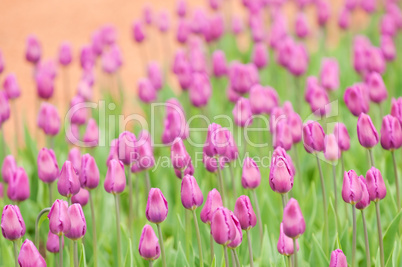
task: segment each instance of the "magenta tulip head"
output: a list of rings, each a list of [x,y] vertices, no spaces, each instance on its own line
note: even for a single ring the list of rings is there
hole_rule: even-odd
[[[186,15],[187,5],[185,0],[177,0],[176,5],[176,12],[179,17],[185,17]]]
[[[193,210],[202,205],[203,201],[203,196],[195,178],[191,175],[186,175],[182,178],[181,189],[181,200],[184,207],[184,208],[188,209]]]
[[[61,170],[57,184],[58,192],[62,195],[68,198],[72,198],[71,197],[79,192],[81,186],[80,183],[77,173],[71,162],[72,161],[66,161],[63,165],[62,169]]]
[[[39,153],[38,156],[37,161],[38,175],[39,179],[46,183],[51,183],[55,181],[58,177],[59,175],[59,169],[56,157],[54,152],[52,149],[42,148]]]
[[[163,76],[162,71],[160,65],[156,62],[150,62],[147,67],[147,74],[148,78],[152,85],[154,89],[158,90],[162,89],[163,83]]]
[[[380,171],[374,167],[373,167],[367,171],[366,176],[367,187],[368,189],[370,200],[376,202],[384,198],[385,198],[387,192],[385,184],[382,175]]]
[[[66,66],[70,64],[72,60],[72,50],[71,46],[68,42],[64,42],[60,45],[59,50],[58,59],[60,64],[64,66]]]
[[[220,50],[215,50],[212,56],[213,68],[213,72],[216,77],[220,77],[226,75],[228,70],[227,64],[226,61],[226,57],[224,51]]]
[[[294,44],[292,47],[291,52],[291,56],[292,60],[289,61],[287,65],[288,70],[295,76],[300,76],[302,75],[307,71],[309,62],[309,56],[306,47],[302,44]]]
[[[391,115],[395,117],[399,120],[400,123],[402,123],[402,97],[401,97],[397,99],[393,98],[391,102]]]
[[[200,215],[201,219],[204,223],[211,224],[211,220],[213,215],[217,208],[223,206],[222,201],[222,199],[220,194],[215,188],[209,192],[204,206],[201,211]]]
[[[347,259],[342,250],[338,249],[337,249],[333,251],[332,250],[329,267],[346,267],[348,266]]]
[[[294,251],[294,247],[292,238],[291,238],[286,235],[285,234],[283,230],[283,223],[281,223],[280,226],[280,232],[278,241],[277,245],[277,249],[280,254],[287,256],[293,255]],[[299,246],[298,241],[296,241],[297,245],[297,250],[299,250]]]
[[[368,57],[367,66],[369,71],[372,72],[376,72],[381,74],[385,72],[386,66],[386,62],[382,53],[381,49],[377,47],[372,46],[370,47],[369,47],[367,51]]]
[[[58,134],[60,130],[61,124],[61,120],[58,112],[56,107],[48,103],[43,103],[41,104],[37,120],[38,127],[42,129],[46,135],[54,136]]]
[[[255,226],[257,221],[251,202],[248,196],[244,195],[242,195],[237,199],[235,204],[234,213],[239,221],[242,229],[245,230],[249,230]]]
[[[229,71],[229,77],[230,83],[234,92],[238,94],[242,95],[250,91],[251,87],[259,82],[258,70],[254,64],[242,64],[238,62],[235,62],[231,64]]]
[[[289,126],[292,137],[293,144],[299,143],[302,139],[302,133],[303,123],[299,114],[295,112],[291,112],[288,116],[287,118],[287,122]]]
[[[6,184],[11,180],[15,173],[17,169],[17,164],[14,157],[12,155],[8,155],[4,158],[1,171],[1,175],[3,180]]]
[[[107,192],[110,193],[115,194],[119,194],[123,192],[125,188],[126,184],[126,177],[123,163],[120,161],[115,159],[111,159],[109,163],[104,183],[104,187]]]
[[[233,212],[231,212],[231,218],[235,227],[236,234],[235,235],[234,239],[227,245],[229,248],[234,249],[238,247],[241,243],[243,239],[243,235],[241,226],[239,220]]]
[[[158,259],[160,255],[160,248],[157,236],[156,236],[154,231],[150,225],[146,224],[143,229],[142,232],[139,243],[139,252],[140,256],[147,260],[151,261],[154,260]]]
[[[335,90],[339,88],[339,67],[337,59],[327,58],[322,61],[320,76],[320,80],[321,84],[325,89],[330,90]]]
[[[247,156],[244,160],[243,165],[242,177],[241,181],[242,185],[245,189],[253,189],[257,188],[260,184],[261,180],[261,176],[260,171],[257,164],[256,163],[252,158],[248,157]]]
[[[211,234],[216,243],[223,245],[227,245],[235,239],[236,235],[236,227],[231,217],[232,212],[224,207],[218,207],[212,216],[211,223]]]
[[[83,138],[84,143],[85,141],[86,146],[90,147],[94,147],[98,145],[99,139],[99,129],[96,121],[92,118],[91,117],[88,121],[88,122]]]
[[[277,155],[272,157],[271,166],[270,165],[269,183],[272,190],[277,193],[284,194],[288,192],[292,189],[294,181],[294,173],[291,166],[288,162],[286,157]]]
[[[253,116],[249,99],[248,99],[241,97],[237,102],[232,112],[236,125],[240,126],[241,127],[245,127],[251,124],[252,124],[253,120],[252,116]]]
[[[171,147],[171,158],[174,169],[182,170],[186,168],[191,160],[191,159],[187,151],[181,138],[177,137],[173,143]]]
[[[9,119],[10,115],[10,104],[7,96],[5,92],[1,90],[0,93],[0,126],[6,121]]]
[[[138,95],[139,99],[145,103],[150,103],[156,100],[157,98],[157,92],[155,88],[153,86],[151,82],[148,78],[143,78],[139,80],[137,85],[138,89]]]
[[[304,124],[303,129],[303,141],[305,150],[309,153],[313,153],[320,152],[324,150],[325,144],[324,140],[325,138],[325,134],[322,127],[318,122],[314,121],[309,121]]]
[[[46,248],[49,252],[54,253],[58,253],[59,251],[59,236],[54,234],[50,231],[49,230],[46,244]],[[64,239],[63,237],[62,244],[62,250],[64,247]]]
[[[68,160],[71,162],[74,169],[76,173],[80,173],[79,172],[81,168],[81,152],[79,148],[78,147],[74,147],[69,151],[68,156]]]
[[[344,94],[344,101],[346,105],[350,111],[354,116],[358,116],[362,113],[367,113],[369,110],[369,95],[366,86],[360,83],[347,88]]]
[[[402,128],[400,123],[397,118],[392,116],[393,115],[387,115],[383,118],[382,122],[381,131],[381,145],[384,149],[388,150],[392,150],[400,148],[402,145]]]
[[[338,143],[338,145],[341,151],[345,151],[349,150],[350,146],[350,137],[348,133],[348,131],[346,127],[343,123],[337,122],[335,125],[333,133],[335,136]]]
[[[3,88],[9,100],[17,98],[21,95],[21,90],[19,85],[17,81],[16,75],[13,73],[11,73],[6,76],[3,83]]]
[[[57,199],[53,204],[50,211],[48,215],[49,221],[49,228],[52,233],[56,235],[60,236],[69,232],[71,227],[71,222],[70,217],[68,211],[68,205],[67,201]]]
[[[262,69],[267,66],[268,62],[268,56],[269,56],[267,48],[265,43],[264,42],[260,42],[256,44],[255,44],[253,49],[252,56],[252,61],[258,69]]]
[[[141,43],[146,37],[145,29],[143,23],[140,21],[135,21],[132,25],[132,34],[133,38],[137,43]]]
[[[354,205],[360,201],[361,201],[363,194],[360,182],[358,177],[355,171],[353,170],[348,170],[350,171],[345,171],[343,180],[342,193],[342,197],[345,202]]]
[[[362,210],[366,208],[370,203],[370,199],[368,190],[367,183],[363,175],[361,175],[358,177],[362,191],[362,196],[361,200],[357,203],[356,204],[356,208],[360,210]]]
[[[285,235],[293,239],[296,239],[305,232],[306,224],[302,213],[298,203],[294,198],[291,198],[284,209],[283,214],[283,218],[282,222],[283,224],[283,228]]]
[[[337,161],[340,157],[340,150],[336,136],[334,134],[330,134],[325,136],[325,140],[324,141],[325,145],[324,150],[324,155],[327,160],[332,162]]]
[[[29,198],[30,194],[30,192],[29,181],[28,176],[24,168],[20,167],[18,167],[15,172],[12,178],[9,180],[8,184],[7,195],[9,199],[16,202],[20,202],[25,200]]]
[[[308,23],[307,18],[303,12],[299,12],[296,17],[295,24],[295,29],[296,35],[300,38],[304,38],[308,36],[310,32],[310,29]]]
[[[79,204],[83,207],[88,203],[89,199],[89,191],[83,188],[81,188],[79,192],[73,196],[72,196],[71,200],[75,205],[75,203]]]
[[[192,76],[192,81],[191,85],[189,89],[189,95],[191,103],[196,107],[202,107],[207,105],[212,94],[212,89],[209,78],[206,74],[198,73],[194,73]]]
[[[291,128],[287,121],[283,119],[279,119],[276,123],[273,134],[273,148],[282,147],[286,150],[290,150],[292,146],[293,142],[293,138]]]
[[[151,188],[151,190],[149,191],[145,214],[148,221],[152,222],[157,224],[162,222],[167,218],[168,210],[168,203],[165,198],[162,192],[159,188]]]
[[[380,43],[380,47],[385,60],[387,61],[391,61],[395,60],[396,56],[396,49],[394,41],[391,36],[383,35],[381,37]]]
[[[365,114],[366,113],[361,113],[358,119],[357,124],[357,135],[360,143],[363,147],[370,148],[374,147],[378,143],[379,139],[377,131],[369,115]]]
[[[376,103],[380,103],[388,98],[388,93],[386,87],[382,78],[380,74],[375,72],[370,72],[372,73],[368,74],[367,81],[367,85],[369,93],[370,99],[372,101]]]
[[[18,257],[18,263],[20,267],[29,267],[33,266],[38,267],[46,267],[47,265],[45,260],[35,246],[33,242],[27,239],[23,242]]]
[[[153,149],[151,142],[152,142],[151,137],[148,131],[144,130],[143,129],[140,133],[138,142],[137,143],[139,158],[137,162],[137,166],[138,166],[140,170],[144,170],[152,168],[155,164],[155,161]]]
[[[72,204],[72,205],[68,207],[68,214],[70,218],[71,224],[70,232],[69,230],[65,235],[66,237],[72,240],[76,240],[81,239],[85,235],[87,227],[86,226],[86,222],[82,207],[80,204]]]
[[[85,99],[81,96],[77,95],[72,98],[72,99],[70,103],[70,108],[71,116],[70,114],[71,123],[79,125],[85,124],[88,114],[88,110],[84,107],[85,103]]]
[[[264,87],[260,85],[256,84],[256,85],[252,86],[250,92],[249,100],[251,108],[252,113],[255,114],[271,114],[272,110],[279,105],[279,98],[277,93],[274,88],[268,87]]]
[[[6,205],[3,209],[1,220],[1,225],[2,235],[7,239],[11,241],[17,240],[21,238],[25,234],[26,230],[25,224],[23,218],[17,205]]]
[[[28,37],[26,41],[26,45],[25,56],[27,61],[33,64],[37,64],[39,62],[41,55],[41,45],[39,42],[39,41],[36,36],[32,35]]]
[[[126,165],[129,165],[138,159],[138,153],[136,145],[136,138],[134,134],[128,131],[125,131],[119,135],[117,149],[119,159]]]
[[[81,186],[84,188],[89,189],[89,190],[94,189],[98,186],[100,178],[100,175],[99,170],[94,158],[89,154],[84,154],[81,159],[81,169],[79,173],[79,177]]]

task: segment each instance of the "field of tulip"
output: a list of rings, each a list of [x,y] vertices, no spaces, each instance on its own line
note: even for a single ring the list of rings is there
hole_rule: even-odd
[[[1,209],[0,266],[169,266],[334,266],[402,266],[402,215],[398,174],[401,170],[402,122],[402,60],[402,21],[401,0],[346,0],[339,14],[331,11],[332,6],[325,0],[241,0],[243,11],[238,13],[231,8],[232,0],[209,0],[204,7],[191,8],[185,0],[178,0],[176,13],[159,12],[148,6],[132,26],[133,42],[139,47],[147,40],[149,28],[155,27],[161,36],[173,31],[178,46],[165,48],[165,62],[147,62],[145,55],[140,55],[146,76],[138,81],[138,99],[126,98],[119,73],[126,59],[119,48],[118,30],[109,24],[92,33],[90,43],[83,46],[77,59],[68,41],[62,44],[54,60],[42,60],[41,40],[32,35],[27,38],[25,56],[33,71],[32,85],[37,88],[36,104],[29,111],[37,114],[37,128],[31,131],[24,123],[24,146],[4,141],[4,132],[16,130],[8,120],[13,120],[13,102],[24,92],[0,52],[0,108],[1,150],[0,205]],[[55,77],[72,64],[81,65],[81,81],[66,93],[66,103],[52,104]],[[326,26],[335,18],[341,31],[341,42],[333,49],[327,48]],[[357,11],[369,14],[369,24],[361,33],[349,23]],[[297,13],[292,21],[284,12],[284,4],[297,6]],[[250,49],[243,49],[239,43],[238,34],[245,34],[250,40]],[[307,18],[305,7],[316,9],[313,26]],[[312,49],[307,43],[313,39],[320,45]],[[178,20],[174,28],[169,22]],[[101,100],[94,100],[95,91]]]

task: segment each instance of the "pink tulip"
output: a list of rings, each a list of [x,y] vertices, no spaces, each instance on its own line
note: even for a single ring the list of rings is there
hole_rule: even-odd
[[[17,202],[21,202],[29,198],[30,196],[29,178],[26,172],[23,167],[18,167],[15,172],[13,176],[8,182],[8,184],[7,195],[10,200]]]

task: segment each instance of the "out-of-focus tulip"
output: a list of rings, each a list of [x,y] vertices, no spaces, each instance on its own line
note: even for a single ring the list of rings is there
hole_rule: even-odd
[[[17,205],[6,205],[3,209],[1,220],[1,227],[2,233],[4,237],[5,238],[12,241],[20,239],[25,234],[26,230],[25,224],[23,218]]]
[[[233,34],[237,35],[243,31],[244,27],[243,22],[241,18],[237,16],[233,16],[232,18],[231,29]]]
[[[294,174],[290,164],[288,163],[286,158],[282,156],[276,156],[272,158],[270,169],[269,182],[270,186],[273,191],[282,194],[284,194],[288,192],[292,189],[294,181]]]
[[[329,267],[347,267],[348,265],[346,257],[343,252],[343,251],[339,249],[335,249],[337,250],[332,251],[331,256]]]
[[[157,224],[162,222],[167,218],[168,212],[168,203],[165,198],[162,192],[159,188],[151,188],[148,195],[148,200],[147,202],[145,214],[148,221],[152,222]]]
[[[350,171],[345,171],[343,180],[342,193],[342,197],[345,202],[354,205],[360,201],[361,201],[363,194],[360,182],[358,177],[355,171],[353,170],[348,170]]]
[[[155,235],[154,231],[150,225],[146,224],[143,229],[142,232],[140,239],[139,246],[139,252],[140,256],[147,260],[155,260],[159,258],[160,254],[160,248],[157,236]]]
[[[53,204],[50,211],[48,215],[49,221],[49,228],[52,233],[56,235],[60,236],[69,232],[71,227],[71,222],[70,217],[68,213],[68,205],[67,201],[57,199]]]
[[[274,148],[278,147],[282,147],[286,150],[290,150],[292,146],[293,142],[293,138],[290,126],[288,124],[286,120],[280,119],[282,120],[278,120],[274,129],[273,136],[273,146]]]
[[[299,114],[295,112],[291,112],[287,119],[290,130],[292,137],[293,144],[295,144],[301,141],[302,139],[302,130],[303,124],[301,118]]]
[[[283,223],[281,223],[280,226],[280,233],[277,245],[277,249],[280,254],[287,256],[293,255],[294,251],[294,247],[292,238],[286,236],[283,230]],[[299,250],[299,246],[298,241],[296,241],[297,245],[297,250]]]
[[[299,12],[296,17],[295,24],[295,29],[296,35],[300,38],[304,38],[309,35],[310,31],[308,23],[307,18],[302,12]]]
[[[141,21],[135,21],[132,25],[132,35],[134,39],[137,43],[141,43],[146,37],[144,26]]]
[[[116,28],[112,25],[105,25],[100,29],[102,38],[104,44],[109,45],[109,46],[115,44],[117,37],[117,32]]]
[[[63,166],[61,170],[57,184],[58,192],[62,195],[68,198],[70,198],[74,195],[78,193],[80,189],[80,182],[76,172],[73,166],[71,161],[66,161],[63,165]]]
[[[71,222],[71,226],[70,231],[65,234],[66,237],[72,240],[76,240],[81,239],[85,235],[87,227],[86,226],[86,222],[82,207],[80,204],[72,204],[68,209],[68,214],[70,218]]]
[[[94,147],[98,145],[99,139],[99,129],[96,121],[92,118],[91,117],[88,121],[86,129],[84,135],[83,140],[86,144],[86,145],[90,147]]]
[[[211,224],[212,217],[217,208],[223,206],[222,201],[222,199],[220,194],[215,188],[209,192],[204,206],[201,211],[200,215],[201,219],[204,223]]]
[[[368,190],[367,183],[363,175],[361,175],[358,177],[362,192],[362,196],[361,200],[357,203],[356,204],[356,208],[360,210],[362,210],[366,208],[370,203],[370,199]]]
[[[37,93],[39,97],[46,100],[51,98],[53,96],[54,88],[54,81],[52,77],[47,73],[45,71],[41,71],[39,70],[36,75],[35,77]]]
[[[59,236],[54,234],[50,231],[49,231],[46,244],[46,248],[49,252],[54,253],[58,253],[59,251]],[[64,239],[63,237],[62,244],[63,249],[64,247]]]
[[[392,61],[395,59],[396,55],[396,48],[393,40],[392,37],[382,35],[381,38],[380,42],[380,46],[384,59],[388,61]]]
[[[126,165],[129,165],[138,159],[138,153],[136,145],[137,140],[134,134],[128,131],[125,131],[119,135],[118,142],[117,150],[119,159]]]
[[[354,116],[358,116],[362,113],[367,113],[369,110],[369,95],[366,87],[362,84],[355,84],[352,86],[347,88],[344,94],[344,101],[346,105],[350,111]]]
[[[46,267],[47,265],[45,260],[39,252],[32,241],[26,239],[23,243],[20,250],[18,257],[18,263],[20,267],[30,267],[34,266],[37,267]]]
[[[4,91],[0,91],[0,128],[2,124],[9,119],[10,115],[10,104],[6,94]]]
[[[93,49],[90,45],[86,45],[82,47],[80,53],[80,60],[81,68],[84,69],[92,69],[95,64],[95,55],[93,51]]]
[[[152,8],[148,5],[145,5],[143,8],[142,12],[143,16],[143,19],[146,24],[151,25],[153,21],[153,12]]]
[[[384,149],[388,150],[392,150],[400,148],[402,145],[402,128],[400,123],[397,118],[396,118],[391,115],[387,115],[383,118],[382,122],[381,133],[381,145]]]
[[[261,176],[260,171],[257,165],[253,159],[249,157],[244,158],[243,166],[242,177],[241,181],[242,185],[245,189],[253,189],[257,188],[260,184],[261,180]]]
[[[367,64],[368,62],[368,67],[369,71],[374,72],[382,73],[385,71],[386,67],[386,63],[382,53],[381,49],[377,47],[370,47],[372,48],[368,49],[368,59]]]
[[[182,179],[181,188],[181,199],[183,206],[187,209],[193,210],[202,205],[203,201],[203,196],[201,191],[198,185],[196,180],[193,176],[189,175],[185,175]]]
[[[240,99],[241,95],[234,91],[233,88],[230,83],[229,83],[226,90],[226,95],[227,97],[230,102],[235,103]]]
[[[19,97],[21,93],[21,90],[19,85],[17,81],[16,75],[13,73],[11,73],[6,76],[3,83],[3,87],[8,99],[14,99]]]
[[[171,158],[173,166],[176,169],[182,170],[186,168],[191,160],[191,159],[187,151],[181,138],[177,137],[173,143],[171,147]]]
[[[250,102],[248,99],[241,97],[237,102],[232,112],[234,119],[235,123],[239,126],[241,127],[245,127],[251,124],[252,124],[253,119],[252,118],[252,114]]]
[[[81,167],[81,153],[78,147],[75,147],[71,149],[68,154],[68,160],[71,162],[74,169],[77,174],[80,171]]]
[[[4,158],[1,171],[1,175],[3,180],[6,184],[11,180],[15,173],[17,169],[17,164],[13,156],[12,155],[8,155]]]
[[[149,132],[143,129],[140,133],[138,142],[137,142],[139,157],[137,164],[140,169],[143,170],[149,169],[153,167],[155,163],[155,161],[153,153],[153,148],[151,142],[152,142],[151,137]]]
[[[162,11],[158,16],[158,27],[161,32],[164,33],[168,31],[170,26],[169,15],[169,13],[165,11]]]
[[[216,77],[220,77],[226,75],[228,71],[228,69],[226,61],[226,57],[224,51],[220,50],[215,50],[212,56],[213,66],[213,72]]]
[[[391,102],[391,115],[397,118],[400,123],[402,123],[402,97],[401,97],[397,99],[393,98]]]
[[[39,128],[40,128],[44,131],[46,135],[54,136],[58,134],[60,130],[61,124],[61,120],[58,112],[56,107],[48,103],[43,103],[41,104],[37,120],[37,124]]]
[[[331,7],[330,3],[324,0],[318,0],[320,1],[316,1],[317,11],[318,23],[320,26],[324,26],[326,24],[330,17],[331,13]]]
[[[73,97],[70,103],[70,109],[71,123],[79,125],[85,124],[88,114],[87,108],[85,108],[85,101],[83,97],[79,95],[75,95],[77,96]]]
[[[367,37],[358,35],[354,38],[353,45],[353,62],[355,70],[360,74],[363,74],[366,70],[367,72],[368,64],[368,54],[371,47],[371,45],[370,41]]]
[[[64,42],[60,45],[59,49],[59,53],[58,58],[60,64],[64,66],[66,66],[70,64],[72,60],[72,49],[70,44],[66,42]]]
[[[329,90],[335,90],[339,88],[339,68],[338,61],[335,59],[331,58],[327,58],[322,61],[320,76],[321,85],[326,89]]]
[[[345,0],[344,5],[347,9],[352,10],[353,10],[357,7],[358,3],[358,1],[356,0]]]
[[[75,205],[75,203],[79,204],[83,207],[88,203],[89,199],[89,191],[83,188],[81,188],[79,192],[73,196],[72,196],[71,200]]]
[[[364,10],[368,13],[372,13],[376,10],[376,6],[377,4],[375,0],[366,0],[364,1],[360,1],[360,4],[363,9]]]
[[[360,144],[364,147],[369,148],[373,147],[378,143],[379,139],[377,131],[369,115],[365,114],[366,113],[361,113],[358,119],[357,124],[357,134]]]
[[[59,175],[59,169],[56,157],[54,152],[52,149],[42,148],[39,153],[38,156],[37,161],[38,175],[39,179],[46,183],[51,183],[55,181],[58,177]]]
[[[104,44],[102,38],[102,34],[100,30],[97,30],[92,33],[91,40],[90,48],[91,48],[93,55],[100,56],[102,53],[104,49]],[[81,64],[83,63],[81,62],[80,62]],[[82,53],[82,51],[80,52]],[[82,56],[82,54],[80,55]],[[81,61],[81,58],[80,59]]]
[[[384,198],[385,198],[387,192],[385,184],[382,175],[380,171],[374,167],[372,167],[367,171],[366,176],[367,187],[369,194],[370,200],[376,202]]]
[[[244,195],[242,195],[237,199],[235,204],[234,213],[239,221],[242,229],[245,230],[249,230],[255,226],[257,222],[257,219],[253,209],[252,205],[248,196]]]
[[[371,72],[368,76],[367,81],[367,85],[371,101],[375,102],[376,103],[380,103],[388,98],[388,93],[383,80],[380,74],[375,72]]]
[[[318,87],[316,91],[315,89],[311,94],[309,102],[311,110],[314,113],[318,116],[324,116],[324,115],[329,113],[330,111],[330,106],[328,92],[320,88],[318,90]]]
[[[350,9],[344,8],[340,11],[338,19],[338,24],[341,29],[346,30],[349,28],[350,22],[351,14],[349,10]]]
[[[145,103],[150,103],[156,100],[157,98],[157,92],[148,78],[143,78],[139,80],[138,81],[137,85],[138,89],[138,95],[141,101],[142,101]]]
[[[108,170],[105,178],[104,185],[105,190],[109,193],[115,194],[119,194],[123,192],[125,188],[126,184],[126,178],[124,168],[124,166],[122,162],[116,159],[111,159],[108,165]]]
[[[304,124],[303,129],[303,141],[305,150],[309,153],[313,153],[323,151],[325,146],[324,140],[325,138],[325,134],[322,127],[321,126],[318,122],[314,121],[309,121]]]
[[[277,93],[273,88],[269,87],[264,87],[260,85],[257,84],[252,87],[250,91],[249,102],[250,102],[251,110],[253,114],[270,114],[273,108],[278,106],[279,102],[279,98]]]
[[[179,43],[184,44],[186,43],[191,33],[190,24],[187,20],[183,19],[181,19],[178,24],[176,34],[176,38]]]
[[[306,224],[302,213],[298,203],[294,198],[291,198],[284,209],[283,214],[283,221],[282,219],[283,229],[285,235],[293,239],[297,238],[305,232]]]
[[[328,134],[330,135],[326,135],[324,141],[325,145],[324,150],[324,155],[327,160],[332,161],[337,161],[340,157],[340,150],[336,136],[333,134]]]
[[[333,133],[335,136],[338,143],[338,145],[341,151],[345,151],[349,150],[350,146],[350,138],[346,127],[343,123],[337,122],[335,125]]]
[[[28,37],[26,41],[26,45],[25,56],[27,61],[33,64],[37,64],[39,62],[41,55],[41,45],[38,40],[36,36],[32,35]]]
[[[252,61],[256,66],[259,69],[261,69],[267,66],[268,60],[268,52],[266,46],[266,44],[262,42],[261,42],[254,45],[252,56]]]
[[[229,71],[229,78],[233,91],[241,95],[242,95],[250,91],[251,87],[259,82],[258,71],[254,64],[243,64],[236,62],[231,64]]]
[[[0,50],[0,74],[4,71],[5,67],[5,64],[3,56]]]
[[[152,85],[153,85],[154,89],[158,90],[162,89],[163,84],[163,80],[161,68],[157,62],[150,62],[148,65],[147,70],[147,74],[148,78]]]
[[[387,13],[383,15],[380,22],[380,31],[381,35],[387,35],[392,37],[393,36],[396,34],[397,30],[396,24],[392,14],[387,14]]]
[[[15,172],[13,176],[9,181],[8,184],[7,195],[9,199],[16,202],[20,202],[25,200],[29,198],[30,194],[29,180],[26,172],[23,167],[18,167]]]
[[[166,115],[164,123],[164,130],[162,136],[162,142],[166,145],[170,145],[178,136],[182,139],[186,139],[189,134],[189,127],[186,120],[184,110],[180,103],[174,98],[166,101]]]
[[[211,234],[217,244],[226,245],[230,243],[235,239],[236,233],[236,227],[231,217],[231,211],[224,207],[218,207],[212,216],[211,223]]]
[[[0,200],[4,198],[4,187],[3,183],[0,182]]]
[[[194,73],[192,77],[193,80],[191,85],[189,89],[189,95],[191,103],[196,107],[202,107],[207,105],[212,94],[212,90],[211,86],[210,81],[207,75],[199,73]]]
[[[176,12],[179,17],[185,17],[186,15],[187,7],[186,0],[177,0],[176,5]]]
[[[296,76],[300,76],[304,74],[307,71],[309,62],[309,56],[306,47],[302,44],[296,44],[292,47],[291,52],[291,59],[288,63],[287,67],[290,72],[294,75]]]

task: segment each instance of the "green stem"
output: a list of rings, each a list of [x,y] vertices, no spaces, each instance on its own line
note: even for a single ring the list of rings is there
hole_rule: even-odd
[[[263,233],[263,227],[262,223],[261,214],[260,210],[256,193],[256,190],[254,189],[251,191],[253,192],[253,196],[255,204],[257,214],[257,218],[259,227],[260,236],[260,240],[262,243]]]
[[[192,210],[194,222],[196,230],[198,245],[199,249],[200,265],[202,267],[203,267],[203,255],[201,239],[199,228],[199,227],[196,214],[194,209]]]
[[[249,230],[246,230],[246,233],[248,241],[249,254],[250,260],[250,267],[253,267],[254,266],[253,261],[253,255],[252,246]]]
[[[343,152],[341,152],[341,159],[342,171],[341,176],[341,180],[342,182],[343,178],[345,171],[345,164],[344,159]],[[345,216],[346,220],[349,221],[348,207],[346,206],[348,206],[346,203],[342,206],[344,206]]]
[[[162,261],[162,266],[165,267],[167,266],[166,263],[165,249],[164,246],[162,233],[161,229],[160,224],[157,224],[158,233],[161,247]]]
[[[285,197],[286,199],[286,194],[281,194],[282,201],[283,211],[285,209],[286,205],[286,201]]]
[[[129,223],[128,228],[130,233],[132,233],[133,219],[133,187],[131,173],[131,169],[130,165],[126,165],[126,169],[128,182],[129,192]],[[138,203],[137,204],[138,206]]]
[[[42,210],[38,215],[36,219],[35,228],[35,245],[38,249],[39,247],[39,221],[42,216],[50,211],[51,208],[46,208]]]
[[[216,159],[218,163],[217,174],[218,172],[218,180],[220,189],[220,193],[222,198],[223,205],[226,206],[226,202],[224,190],[222,174],[222,171],[220,167],[219,161],[219,157],[216,158]]]
[[[77,267],[79,266],[78,255],[78,250],[77,241],[73,241],[74,243],[74,266]]]
[[[93,249],[94,267],[97,267],[97,240],[96,227],[95,210],[93,201],[92,197],[92,193],[90,190],[89,194],[89,198],[91,211],[92,227],[92,240],[93,244],[92,245]]]
[[[15,267],[18,267],[19,266],[18,261],[18,246],[17,244],[18,240],[14,240],[16,241],[13,241],[14,253],[15,263]]]
[[[364,213],[364,210],[361,210],[362,219],[364,230],[365,241],[366,257],[366,263],[367,267],[369,267],[371,266],[370,261],[370,250],[369,245],[368,234],[366,225],[366,221]]]
[[[63,249],[64,251],[63,244],[63,235],[62,233],[59,237],[59,267],[63,267]]]
[[[242,133],[243,141],[243,155],[246,156],[247,150],[246,152],[247,148],[247,143],[246,136],[245,132],[246,134],[246,130],[242,128],[243,130],[243,135]]]
[[[326,198],[325,185],[322,170],[319,158],[318,159],[318,154],[316,154],[317,163],[319,171],[323,199],[323,205],[324,219],[325,237],[325,250],[327,253],[328,247],[328,241],[329,237],[328,228],[328,222],[327,205]]]
[[[236,249],[233,249],[234,254],[237,266],[240,267],[241,267],[241,266],[238,255]]]
[[[18,151],[19,135],[20,137],[19,131],[19,127],[18,116],[19,112],[17,112],[17,109],[15,101],[11,101],[12,110],[14,118],[14,123],[15,137],[14,142],[15,140],[15,148],[16,155],[18,155]]]
[[[237,198],[236,187],[234,172],[234,171],[232,163],[233,162],[229,162],[229,167],[231,178],[232,183],[233,193],[235,199]]]
[[[287,267],[291,267],[291,257],[290,256],[286,256],[287,266]]]
[[[352,252],[352,267],[355,267],[356,265],[355,255],[356,253],[356,209],[355,205],[352,205],[353,223],[353,235]]]
[[[294,267],[297,267],[298,266],[297,253],[297,239],[293,239],[293,244],[294,252],[293,256],[294,254]]]
[[[225,262],[225,266],[228,267],[230,266],[229,263],[228,255],[227,250],[227,248],[224,244],[224,252]]]
[[[53,202],[53,189],[52,191],[53,187],[53,183],[48,183],[49,197],[49,206],[52,206]]]
[[[211,260],[211,264],[214,258],[214,242],[213,237],[210,233],[210,246]]]
[[[153,267],[153,261],[151,259],[149,262],[149,267]]]
[[[392,149],[391,153],[393,161],[394,170],[395,180],[396,193],[397,203],[398,211],[402,210],[401,209],[400,195],[399,186],[398,176],[397,165],[394,152]]]
[[[120,219],[119,200],[119,195],[115,194],[114,193],[115,200],[116,214],[116,218],[117,236],[117,255],[118,265],[119,267],[122,266],[121,242],[120,223]]]
[[[375,163],[374,165],[374,159],[372,149],[368,149],[370,161],[371,167],[374,167]]]
[[[384,255],[383,242],[382,233],[380,217],[380,210],[379,203],[377,200],[375,203],[376,211],[377,223],[378,231],[379,243],[380,251],[381,267],[383,267],[385,266],[384,261]]]
[[[334,204],[335,214],[337,219],[339,218],[338,215],[338,209],[337,205],[338,201],[337,186],[336,177],[336,168],[335,164],[332,164],[333,177],[334,189]]]
[[[71,206],[72,202],[71,201],[71,197],[67,197],[68,206]]]
[[[237,265],[234,254],[233,249],[230,248],[231,261],[232,265],[232,266],[237,267]]]
[[[149,172],[148,169],[145,173],[146,177],[146,184],[147,192],[149,192],[151,188],[151,185]]]

